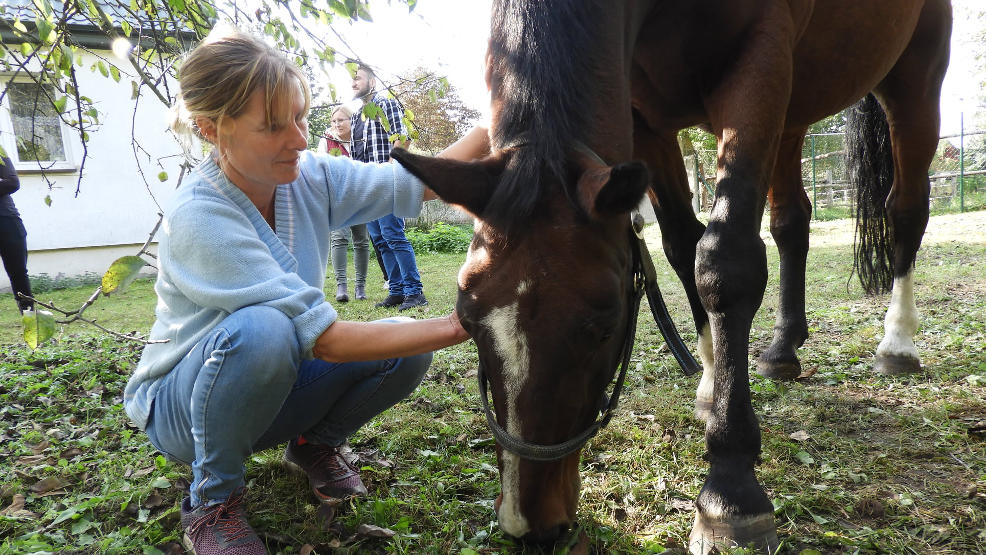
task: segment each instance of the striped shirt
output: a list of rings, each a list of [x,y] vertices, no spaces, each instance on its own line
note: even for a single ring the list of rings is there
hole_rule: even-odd
[[[361,109],[353,114],[351,119],[352,137],[350,152],[353,159],[365,162],[388,162],[390,158],[390,152],[393,146],[390,136],[397,135],[407,136],[407,130],[402,120],[403,111],[400,105],[395,99],[389,98],[377,92],[371,100],[381,109],[389,125],[389,132],[378,119],[370,120],[366,119]]]

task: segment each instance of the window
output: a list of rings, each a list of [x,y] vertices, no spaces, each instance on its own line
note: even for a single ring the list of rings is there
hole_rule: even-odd
[[[39,160],[43,168],[51,170],[74,169],[63,131],[64,126],[49,99],[55,97],[55,90],[49,86],[43,88],[32,81],[18,79],[13,81],[0,82],[0,87],[7,87],[0,113],[6,112],[6,121],[0,121],[0,128],[3,132],[1,144],[20,170],[37,169]]]

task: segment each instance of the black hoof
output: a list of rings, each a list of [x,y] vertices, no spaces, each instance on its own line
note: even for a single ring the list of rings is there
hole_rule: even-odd
[[[793,380],[800,376],[802,372],[800,361],[796,358],[792,361],[771,361],[760,358],[757,363],[757,373],[764,377],[777,380]]]
[[[918,359],[910,356],[902,355],[877,355],[874,364],[874,368],[877,373],[885,375],[901,375],[917,373],[921,371],[921,365]]]
[[[689,551],[695,555],[708,555],[739,547],[753,547],[758,553],[773,553],[778,549],[779,543],[773,517],[770,513],[753,516],[734,517],[723,520],[716,520],[708,518],[697,512],[689,540]]]

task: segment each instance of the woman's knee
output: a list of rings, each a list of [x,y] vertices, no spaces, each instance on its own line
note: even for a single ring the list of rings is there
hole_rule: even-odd
[[[250,306],[239,309],[224,320],[219,327],[224,329],[228,335],[229,347],[233,354],[238,355],[240,372],[255,374],[254,378],[262,381],[294,381],[301,355],[295,327],[291,319],[281,311],[270,307],[258,306]]]
[[[405,396],[409,395],[420,384],[427,372],[433,360],[433,352],[428,352],[420,354],[402,358],[395,369],[394,377],[401,380]]]

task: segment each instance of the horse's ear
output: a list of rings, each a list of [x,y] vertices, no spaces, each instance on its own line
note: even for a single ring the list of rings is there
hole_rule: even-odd
[[[590,214],[611,215],[629,212],[639,205],[648,187],[648,172],[645,165],[639,162],[631,162],[610,166],[599,165],[585,169],[579,178],[578,187],[583,206]]]
[[[420,179],[444,201],[462,207],[474,215],[481,216],[499,181],[499,176],[506,164],[506,157],[501,152],[473,162],[463,162],[442,158],[413,154],[401,148],[394,148],[391,153],[391,157],[402,165],[407,170]]]

